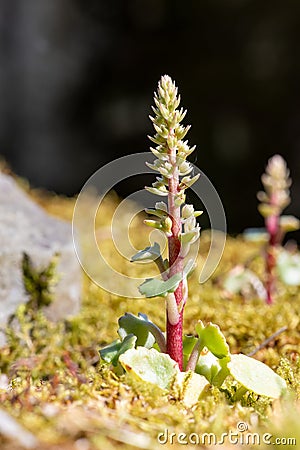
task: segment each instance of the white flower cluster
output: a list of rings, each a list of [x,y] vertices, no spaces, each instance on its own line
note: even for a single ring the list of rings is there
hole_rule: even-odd
[[[168,188],[169,180],[173,178],[175,173],[179,176],[185,177],[180,184],[178,193],[176,195],[175,202],[176,206],[181,206],[185,200],[184,190],[192,185],[198,179],[199,175],[192,178],[188,175],[192,172],[192,165],[185,159],[194,151],[195,147],[190,148],[187,140],[182,141],[189,130],[191,126],[184,126],[180,124],[186,114],[186,110],[181,109],[177,109],[180,103],[180,96],[177,96],[177,88],[172,80],[169,76],[165,75],[161,79],[158,86],[158,93],[154,93],[154,97],[155,107],[152,107],[156,117],[149,116],[152,122],[156,133],[154,137],[149,136],[150,140],[156,144],[156,148],[151,148],[152,153],[157,157],[153,164],[148,163],[148,166],[160,174],[151,187],[145,188],[156,195],[167,196],[169,192]]]
[[[193,185],[199,177],[199,174],[193,177],[189,175],[192,171],[192,165],[185,159],[195,150],[195,146],[190,148],[187,140],[183,140],[191,126],[184,126],[180,124],[187,112],[182,109],[178,109],[180,102],[180,96],[177,95],[178,91],[176,85],[169,76],[165,75],[160,80],[157,93],[154,93],[154,98],[155,106],[153,109],[156,117],[150,117],[156,132],[154,137],[149,136],[150,140],[156,144],[155,148],[150,149],[157,159],[151,164],[147,162],[147,166],[159,173],[159,175],[151,187],[146,187],[147,190],[154,194],[162,196],[168,196],[170,183],[176,181],[177,185],[176,193],[174,196],[174,204],[177,209],[183,206],[181,222],[184,227],[180,236],[182,246],[182,251],[186,255],[190,245],[198,239],[200,229],[196,222],[195,218],[202,213],[195,211],[192,205],[184,205],[185,201],[185,190]],[[168,206],[163,202],[157,202],[154,209],[147,209],[146,212],[157,217],[157,220],[146,220],[145,223],[150,226],[161,230],[165,232],[167,236],[171,236],[172,221],[171,219],[172,211],[168,211]]]
[[[258,198],[261,203],[259,206],[259,211],[264,217],[268,217],[272,215],[276,215],[279,216],[283,210],[290,202],[290,195],[289,188],[291,184],[291,180],[289,177],[289,172],[285,160],[279,155],[275,155],[269,159],[266,171],[262,176],[262,181],[265,191],[258,192]]]
[[[196,217],[200,216],[204,211],[195,211],[192,204],[185,204],[182,209],[182,214],[183,232],[180,236],[181,242],[181,250],[180,254],[183,258],[189,253],[190,245],[197,241],[199,237],[200,233],[200,228],[196,221]]]
[[[166,232],[165,233],[167,237],[171,236],[172,221],[170,217],[168,215],[168,211],[166,203],[162,202],[157,202],[154,209],[150,208],[145,210],[149,215],[157,216],[157,220],[148,219],[144,220],[144,223],[149,226],[160,230],[164,232]]]

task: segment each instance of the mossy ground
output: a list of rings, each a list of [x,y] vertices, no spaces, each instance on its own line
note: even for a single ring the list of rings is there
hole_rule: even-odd
[[[236,431],[239,422],[248,423],[248,432],[271,433],[274,437],[297,438],[297,445],[281,445],[286,449],[300,446],[300,432],[298,427],[300,384],[299,334],[300,290],[279,284],[275,304],[269,307],[257,298],[245,299],[238,295],[228,299],[222,289],[222,277],[233,267],[256,255],[251,264],[253,269],[262,276],[263,266],[259,245],[247,243],[240,238],[229,237],[221,263],[212,277],[204,285],[199,285],[197,270],[189,280],[189,298],[185,313],[184,329],[187,334],[193,334],[196,320],[211,321],[219,325],[226,337],[232,353],[239,352],[248,353],[283,326],[288,328],[254,356],[267,364],[286,379],[291,393],[286,399],[273,401],[249,394],[237,403],[231,403],[230,396],[234,388],[229,382],[222,392],[212,387],[193,408],[187,409],[177,400],[147,392],[141,394],[127,383],[126,376],[118,377],[99,361],[98,348],[116,339],[117,319],[127,311],[134,313],[142,312],[163,329],[165,317],[162,299],[145,300],[121,298],[101,290],[88,277],[83,276],[82,310],[78,316],[56,324],[48,322],[41,312],[30,312],[24,307],[19,308],[17,314],[20,324],[18,331],[8,331],[8,345],[1,350],[0,371],[7,375],[11,388],[0,390],[1,408],[7,411],[40,440],[39,449],[83,450],[144,448],[153,449],[161,447],[157,440],[158,434],[168,428],[169,433],[198,433],[212,432],[218,435],[230,430]],[[31,192],[35,199],[54,215],[71,220],[75,200]],[[113,255],[108,225],[117,199],[114,197],[106,203],[98,223],[99,241],[106,253]],[[132,235],[138,248],[148,244],[146,230],[138,219],[132,223]],[[22,448],[17,442],[9,442],[0,436],[0,445],[3,450]],[[200,252],[203,256],[209,248],[209,235],[204,232],[201,238]],[[257,448],[253,445],[237,445],[226,441],[220,448]],[[183,447],[175,439],[162,447],[176,449]],[[114,261],[121,271],[126,271],[119,256]],[[145,269],[132,265],[130,270],[139,273]],[[271,448],[262,442],[258,448]],[[188,448],[202,447],[189,443]]]

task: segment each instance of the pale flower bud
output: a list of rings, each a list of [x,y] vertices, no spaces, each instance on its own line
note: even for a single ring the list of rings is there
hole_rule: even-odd
[[[182,218],[185,219],[186,219],[192,216],[194,212],[194,210],[193,205],[187,204],[183,206],[182,211]]]

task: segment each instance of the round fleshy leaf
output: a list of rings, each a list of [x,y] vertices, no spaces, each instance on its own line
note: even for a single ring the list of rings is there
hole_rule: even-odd
[[[249,285],[249,280],[247,275],[247,271],[242,267],[241,266],[237,266],[228,273],[224,280],[223,285],[224,288],[227,293],[232,294],[236,294],[240,293],[245,285]]]
[[[244,240],[252,242],[266,242],[268,239],[268,234],[265,228],[248,228],[244,230],[243,235]]]
[[[282,251],[278,256],[277,261],[277,267],[279,275],[282,281],[288,285],[292,285],[295,286],[300,285],[300,253],[293,254],[286,251]]]
[[[120,340],[116,340],[111,343],[107,345],[99,350],[100,356],[104,361],[108,363],[112,363],[115,359],[122,345],[122,343]]]
[[[138,348],[129,350],[120,356],[119,360],[125,371],[137,380],[155,385],[162,389],[168,389],[177,372],[179,372],[179,368],[176,362],[171,359],[167,354],[159,352],[153,348],[151,350],[144,347],[136,347]]]
[[[130,334],[125,337],[123,341],[116,340],[99,351],[101,357],[104,361],[108,363],[112,363],[115,367],[118,365],[119,358],[121,354],[122,354],[128,350],[135,347],[137,338],[132,334]]]
[[[219,387],[222,385],[229,372],[227,365],[230,359],[230,356],[225,357],[220,359],[215,356],[209,351],[205,353],[203,351],[200,356],[196,365],[195,372],[203,376],[212,384]]]
[[[280,227],[282,230],[282,231],[286,233],[286,232],[295,231],[299,229],[300,227],[300,220],[294,216],[290,215],[284,215],[280,217],[279,221]]]
[[[203,322],[199,321],[195,328],[199,338],[203,346],[207,347],[210,352],[217,357],[221,358],[225,357],[229,355],[229,347],[223,334],[218,326],[209,322],[206,326],[203,326]]]
[[[239,265],[230,270],[224,280],[223,285],[225,292],[231,295],[241,294],[248,297],[252,293],[256,295],[262,299],[266,299],[267,294],[263,284],[256,274],[247,268],[246,270],[243,266]]]
[[[175,384],[178,385],[181,392],[181,395],[180,395],[182,403],[188,408],[192,407],[197,403],[200,396],[210,384],[206,378],[194,372],[178,372],[176,376]]]
[[[207,352],[206,354],[201,354],[197,363],[195,371],[199,374],[203,376],[204,376],[211,384],[214,378],[221,369],[221,367],[219,363],[219,359],[212,354],[211,352]]]
[[[139,313],[138,317],[130,313],[127,313],[118,319],[119,326],[118,333],[122,340],[129,334],[133,334],[137,337],[136,346],[144,346],[148,348],[152,347],[155,341],[154,335],[150,332],[149,328],[154,325],[149,321],[147,316],[143,314]]]
[[[140,313],[136,316],[130,313],[126,313],[121,317],[120,317],[118,322],[119,326],[118,333],[122,340],[129,334],[133,334],[137,337],[136,346],[143,346],[149,348],[153,348],[155,340],[162,352],[166,352],[166,345],[165,338],[162,332],[159,327],[149,320],[146,314]]]
[[[279,398],[285,391],[287,387],[284,379],[283,379],[265,364],[259,361],[242,354],[231,355],[231,360],[228,364],[228,369],[233,377],[248,390],[260,395],[263,395],[272,398]]]

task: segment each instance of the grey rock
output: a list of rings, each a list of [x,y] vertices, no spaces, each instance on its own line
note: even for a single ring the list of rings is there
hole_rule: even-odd
[[[71,224],[62,220],[53,217],[48,214],[27,195],[17,184],[13,178],[0,172],[0,346],[5,343],[5,337],[3,331],[8,319],[20,304],[29,301],[24,288],[22,274],[22,260],[24,251],[29,255],[35,267],[42,269],[46,267],[55,253],[60,253],[57,269],[59,280],[53,290],[53,301],[49,307],[45,308],[45,314],[51,320],[56,321],[78,313],[80,306],[81,284],[81,268],[76,256],[73,244]]]

